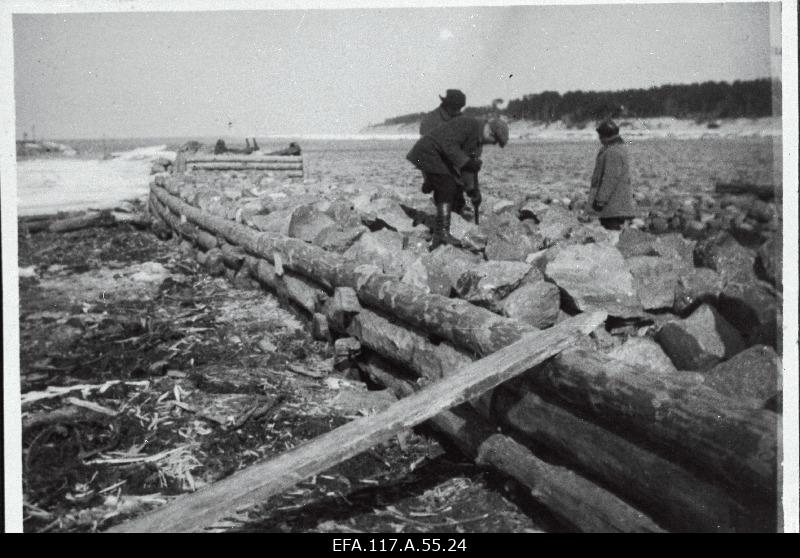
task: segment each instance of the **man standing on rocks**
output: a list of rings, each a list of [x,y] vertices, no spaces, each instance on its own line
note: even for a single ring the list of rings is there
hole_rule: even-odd
[[[426,114],[422,119],[419,130],[421,136],[425,136],[439,126],[455,118],[462,116],[461,110],[466,104],[466,98],[464,93],[457,89],[447,89],[445,97],[439,96],[441,103],[438,108]],[[457,213],[461,214],[466,204],[463,191],[475,189],[477,182],[477,174],[469,171],[463,171],[459,183],[461,187],[455,197],[452,208]],[[426,182],[422,188],[424,194],[432,191],[430,185]],[[478,157],[480,154],[471,154],[472,157]]]
[[[496,118],[488,119],[463,116],[444,123],[419,139],[409,152],[406,158],[423,173],[423,191],[428,192],[433,191],[433,197],[436,208],[436,218],[431,249],[443,244],[460,245],[459,241],[450,235],[450,224],[453,205],[461,189],[463,187],[474,205],[480,204],[481,196],[477,183],[473,182],[472,187],[468,189],[462,178],[464,172],[478,173],[482,164],[480,157],[483,144],[498,144],[504,148],[509,138],[509,127],[503,120]]]
[[[619,230],[635,216],[630,173],[630,158],[623,140],[619,135],[619,127],[611,120],[603,120],[596,129],[602,146],[598,153],[591,181],[591,186],[589,194],[589,202],[592,208],[599,213],[600,222],[603,227],[610,230]]]

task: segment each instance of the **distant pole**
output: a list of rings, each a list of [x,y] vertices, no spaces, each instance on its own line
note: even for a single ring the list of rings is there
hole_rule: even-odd
[[[36,135],[35,124],[33,124],[32,127],[32,141],[36,141]]]

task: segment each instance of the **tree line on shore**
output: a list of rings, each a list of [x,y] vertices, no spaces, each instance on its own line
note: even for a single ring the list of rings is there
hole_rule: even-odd
[[[629,89],[614,91],[570,91],[563,94],[553,91],[525,95],[520,99],[510,99],[504,109],[498,108],[503,99],[495,99],[491,105],[476,107],[466,107],[463,112],[467,115],[476,116],[498,114],[514,120],[521,119],[548,123],[561,120],[568,125],[579,125],[604,118],[668,117],[687,118],[702,122],[723,118],[755,118],[773,115],[773,90],[780,96],[780,85],[776,87],[770,78],[729,82],[709,82],[675,85],[665,85],[644,89]],[[421,112],[394,117],[384,120],[383,125],[409,124],[420,120],[425,113]]]

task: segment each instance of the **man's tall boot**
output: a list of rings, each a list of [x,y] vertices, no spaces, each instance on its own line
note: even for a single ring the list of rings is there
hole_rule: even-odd
[[[455,246],[460,247],[461,243],[454,237],[450,234],[451,212],[452,214],[451,204],[447,203],[440,203],[436,205],[436,219],[433,234],[431,249],[432,250],[443,244],[449,244]]]

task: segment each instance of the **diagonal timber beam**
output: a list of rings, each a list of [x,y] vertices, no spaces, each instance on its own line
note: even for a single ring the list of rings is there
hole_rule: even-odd
[[[194,493],[182,496],[154,512],[111,528],[111,532],[180,532],[200,530],[231,514],[241,507],[259,503],[310,477],[390,439],[398,433],[432,418],[440,412],[475,398],[502,383],[530,369],[574,344],[582,335],[586,335],[605,321],[606,313],[581,314],[547,330],[528,334],[509,346],[466,366],[457,373],[397,402],[379,414],[355,420],[268,461],[251,466]]]

